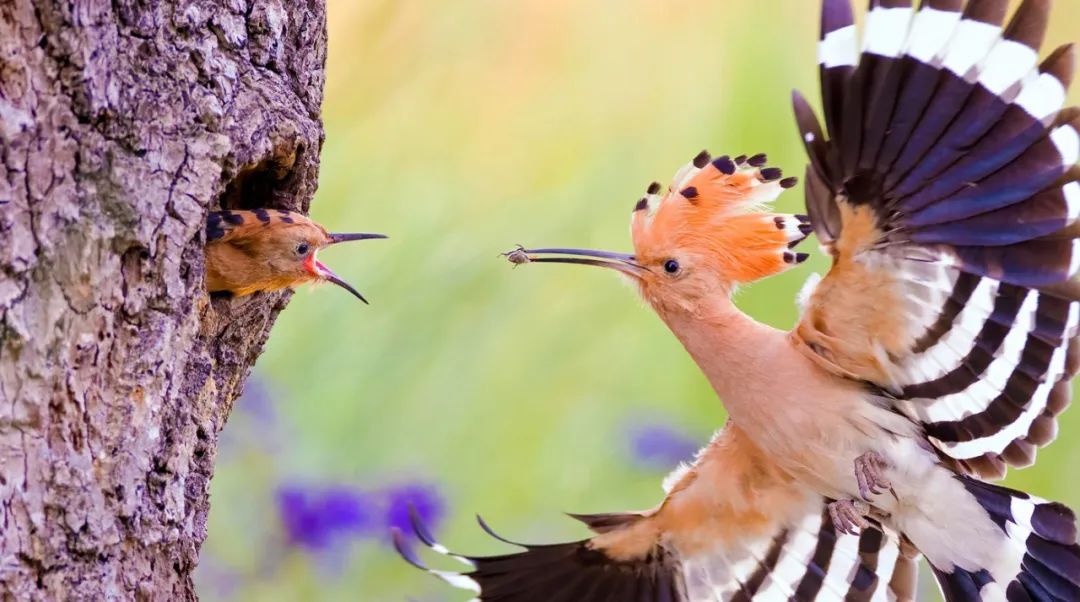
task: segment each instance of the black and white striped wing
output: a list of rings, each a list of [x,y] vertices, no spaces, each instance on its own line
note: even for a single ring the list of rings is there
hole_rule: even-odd
[[[473,557],[453,554],[435,540],[414,515],[413,524],[416,536],[432,550],[456,559],[469,567],[463,572],[437,570],[426,567],[399,531],[394,534],[398,550],[408,562],[459,588],[475,593],[478,600],[566,602],[589,602],[633,600],[641,602],[772,602],[779,599],[803,602],[915,600],[918,554],[889,530],[876,525],[855,536],[836,532],[826,510],[790,525],[776,528],[771,535],[705,553],[682,555],[672,544],[661,544],[642,558],[621,561],[608,556],[594,543],[614,526],[592,527],[602,533],[593,539],[552,545],[528,545],[511,542],[495,534],[481,521],[482,529],[502,541],[525,549],[521,552],[490,557]],[[620,520],[631,515],[608,515]],[[580,517],[587,522],[599,517]]]
[[[718,550],[713,553],[688,557],[682,560],[682,571],[687,593],[686,601],[759,601],[786,600],[807,601],[846,600],[914,600],[918,557],[912,548],[901,554],[901,543],[895,534],[879,526],[866,529],[859,535],[837,533],[827,512],[810,514],[795,524],[777,530],[773,538],[759,540],[732,550]]]
[[[871,1],[860,53],[849,0],[824,0],[819,56],[825,131],[804,99],[795,94],[795,113],[811,164],[807,170],[807,207],[819,239],[841,264],[845,252],[863,271],[895,275],[907,340],[902,349],[869,332],[870,343],[889,376],[872,380],[895,399],[895,407],[922,424],[935,447],[965,470],[986,477],[1003,476],[1007,465],[1026,466],[1034,461],[1035,449],[1056,438],[1056,417],[1070,402],[1069,380],[1076,372],[1080,289],[1072,281],[1080,266],[1077,219],[1080,214],[1080,135],[1080,110],[1063,107],[1075,64],[1072,46],[1061,47],[1039,63],[1039,54],[1050,13],[1049,0],[1024,0],[1006,26],[1007,0],[924,0],[918,9],[903,0]],[[878,310],[858,286],[837,287],[835,277],[830,286],[818,286],[817,307],[843,305],[868,314]],[[856,213],[869,208],[875,220],[873,240],[843,240]],[[816,315],[819,324],[799,327],[829,333],[828,320]],[[844,340],[841,345],[865,345],[866,341]]]

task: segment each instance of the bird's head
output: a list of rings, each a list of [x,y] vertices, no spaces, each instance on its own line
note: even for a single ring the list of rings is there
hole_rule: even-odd
[[[754,281],[783,271],[806,259],[807,254],[792,252],[792,247],[808,235],[810,227],[805,216],[769,213],[766,207],[785,189],[794,186],[796,178],[783,178],[779,168],[765,167],[765,155],[712,158],[703,150],[693,161],[679,170],[665,192],[658,183],[653,183],[634,207],[631,224],[634,253],[626,254],[584,249],[553,248],[519,249],[506,254],[513,263],[550,262],[584,264],[614,269],[631,278],[639,287],[643,296],[656,308],[679,307],[690,310],[704,297],[718,294],[729,295],[737,285]]]
[[[308,282],[331,282],[345,289],[366,303],[363,296],[318,259],[318,252],[328,246],[347,241],[387,238],[383,234],[360,233],[332,233],[305,216],[294,212],[260,209],[252,211],[223,211],[210,214],[207,224],[208,254],[218,248],[232,253],[223,256],[224,267],[211,266],[211,272],[222,271],[225,285],[217,286],[211,281],[210,289],[230,290],[238,295],[260,290],[275,290],[288,287],[292,288]],[[228,265],[230,258],[243,258],[233,262],[233,266]],[[240,287],[231,284],[238,280]]]
[[[358,233],[330,233],[320,225],[304,218],[291,223],[283,223],[276,228],[280,231],[273,236],[264,237],[263,241],[266,246],[264,256],[273,269],[292,282],[291,286],[309,282],[328,281],[346,289],[361,300],[366,301],[360,293],[337,275],[318,258],[318,252],[331,245],[343,242],[386,237],[380,234]]]

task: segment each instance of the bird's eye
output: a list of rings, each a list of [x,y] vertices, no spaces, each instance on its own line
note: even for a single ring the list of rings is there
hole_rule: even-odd
[[[296,246],[296,253],[301,256],[303,256],[307,254],[309,250],[309,243],[303,242]]]
[[[664,264],[664,269],[667,273],[671,274],[675,274],[680,270],[680,266],[678,262],[673,259],[668,259]]]

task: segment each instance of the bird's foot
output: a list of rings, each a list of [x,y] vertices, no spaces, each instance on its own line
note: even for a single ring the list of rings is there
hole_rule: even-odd
[[[870,501],[872,495],[877,495],[887,491],[892,491],[891,482],[885,478],[884,473],[887,465],[883,457],[878,452],[868,451],[854,460],[854,470],[858,485],[859,493],[863,500]]]
[[[840,532],[854,535],[858,535],[862,530],[871,526],[865,517],[870,513],[870,507],[867,503],[856,500],[840,500],[829,503],[827,507],[835,529]]]

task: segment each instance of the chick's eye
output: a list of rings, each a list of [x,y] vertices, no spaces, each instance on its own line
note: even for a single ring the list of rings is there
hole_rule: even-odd
[[[296,247],[296,253],[302,256],[307,254],[309,250],[309,246],[307,242],[301,243]]]
[[[675,274],[680,270],[680,266],[678,262],[674,259],[670,259],[665,262],[663,266],[665,271],[670,274]]]

